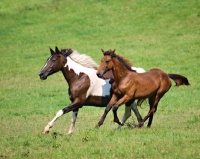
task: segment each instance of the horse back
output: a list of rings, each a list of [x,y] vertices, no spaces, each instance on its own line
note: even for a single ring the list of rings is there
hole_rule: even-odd
[[[159,91],[161,92],[165,92],[168,91],[171,86],[171,82],[167,74],[161,70],[156,68],[149,70],[150,71],[144,73],[138,74],[137,75],[133,77],[133,82],[131,86],[134,89],[131,91],[134,91],[134,96],[137,98],[149,97],[153,95],[155,93]]]

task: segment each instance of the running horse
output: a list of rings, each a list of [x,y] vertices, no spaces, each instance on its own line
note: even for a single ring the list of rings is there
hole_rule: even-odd
[[[174,74],[167,74],[161,70],[156,68],[151,69],[147,72],[139,74],[133,70],[131,70],[131,66],[130,61],[122,57],[115,54],[115,50],[111,50],[105,51],[101,50],[104,56],[102,59],[96,75],[101,78],[107,71],[112,70],[114,78],[114,83],[112,84],[112,88],[114,92],[110,101],[106,107],[103,115],[97,125],[99,128],[103,123],[105,119],[107,114],[112,107],[114,117],[114,121],[120,125],[124,124],[120,122],[117,115],[117,111],[118,107],[125,103],[129,102],[133,102],[137,99],[141,99],[148,98],[149,106],[150,104],[150,109],[148,113],[138,125],[138,127],[143,126],[144,122],[149,118],[148,122],[147,127],[150,127],[152,123],[154,113],[156,112],[159,101],[170,88],[171,86],[171,78],[176,84],[176,86],[185,85],[189,85],[188,79],[182,75]]]
[[[68,134],[74,133],[75,124],[79,109],[84,105],[86,106],[90,106],[105,107],[110,100],[112,92],[110,81],[109,79],[101,79],[96,76],[96,73],[98,66],[90,57],[84,54],[80,54],[76,51],[71,49],[63,49],[60,51],[56,46],[54,52],[50,47],[50,52],[51,54],[46,63],[39,73],[40,79],[45,80],[49,76],[59,71],[61,71],[68,84],[69,88],[68,92],[71,102],[68,106],[58,111],[56,115],[46,126],[42,132],[43,134],[47,134],[53,125],[56,120],[64,114],[73,111],[71,125]],[[142,120],[142,119],[137,109],[136,103],[130,103],[130,102],[126,104],[125,112],[121,122],[124,123],[131,115],[131,108],[137,117],[138,122]],[[109,73],[104,77],[111,78],[113,75]],[[143,68],[138,68],[139,72],[144,72]],[[121,126],[119,124],[118,128]]]

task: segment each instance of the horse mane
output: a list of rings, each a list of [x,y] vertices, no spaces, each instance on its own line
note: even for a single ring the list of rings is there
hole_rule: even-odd
[[[111,50],[109,50],[105,52],[104,55],[110,55],[115,58],[117,59],[130,71],[136,72],[136,71],[132,69],[132,65],[133,66],[131,62],[127,59],[121,56],[114,53],[115,54],[112,54],[110,53],[114,51]]]
[[[131,68],[132,66],[131,62],[127,59],[121,56],[115,54],[115,58],[117,58],[128,70],[133,71]]]
[[[77,50],[67,49],[62,49],[61,51],[62,53],[65,52],[65,55],[63,54],[66,58],[67,56],[69,57],[74,61],[85,67],[89,68],[93,68],[93,69],[97,70],[99,66],[91,57],[85,54],[81,54],[76,51]]]

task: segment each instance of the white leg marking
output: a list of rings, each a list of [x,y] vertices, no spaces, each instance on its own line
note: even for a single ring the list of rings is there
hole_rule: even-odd
[[[48,133],[50,128],[52,128],[54,123],[59,117],[63,115],[63,111],[61,110],[59,110],[56,115],[53,119],[54,120],[50,121],[44,129],[42,133],[45,134],[47,134]]]
[[[72,116],[70,128],[68,132],[68,135],[72,134],[74,131],[76,119],[77,119],[78,111],[76,111],[72,113]]]

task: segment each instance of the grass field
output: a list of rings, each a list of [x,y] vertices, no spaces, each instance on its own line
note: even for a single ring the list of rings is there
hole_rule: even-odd
[[[200,64],[200,2],[196,0],[165,0],[161,1],[151,0],[115,0],[66,0],[33,0],[29,2],[22,0],[11,1],[1,0],[0,5],[0,50],[1,54],[0,61],[0,145],[0,158],[49,158],[88,159],[97,158],[101,159],[116,158],[174,158],[180,159],[200,158],[200,101],[199,97],[200,91],[200,76],[199,72]],[[53,118],[57,111],[70,103],[67,92],[68,86],[61,73],[54,74],[45,81],[40,80],[38,74],[49,56],[49,47],[56,47],[63,48],[73,48],[80,53],[84,53],[90,56],[98,63],[102,57],[101,49],[116,49],[116,53],[124,56],[131,60],[136,67],[141,67],[146,70],[156,67],[161,69],[168,73],[177,73],[188,77],[191,84],[189,87],[184,86],[177,88],[172,86],[169,92],[164,96],[159,105],[151,128],[147,130],[146,125],[140,130],[131,126],[137,121],[134,115],[128,120],[126,125],[121,130],[115,131],[116,125],[113,121],[112,113],[109,113],[104,125],[98,131],[94,128],[104,111],[104,108],[84,107],[80,110],[74,135],[66,136],[70,125],[71,113],[62,116],[55,124],[48,135],[42,135],[41,132],[45,125]],[[143,116],[147,114],[149,107],[145,102],[139,110]],[[118,111],[121,118],[124,111],[124,105]]]

